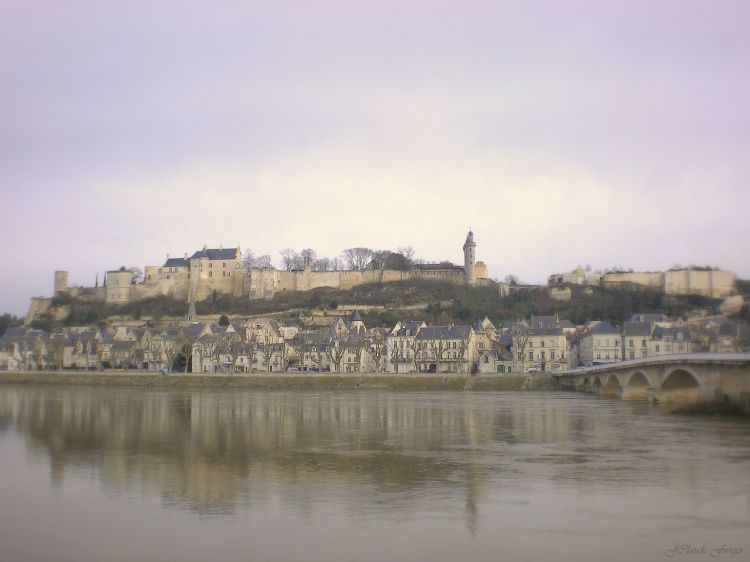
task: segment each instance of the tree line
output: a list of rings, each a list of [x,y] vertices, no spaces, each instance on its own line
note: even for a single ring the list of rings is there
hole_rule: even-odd
[[[424,260],[415,257],[415,249],[411,246],[403,246],[394,251],[390,250],[375,250],[364,247],[356,247],[344,249],[340,255],[332,258],[323,256],[319,257],[316,251],[309,247],[300,251],[288,247],[280,252],[280,269],[288,271],[299,271],[308,267],[313,271],[320,272],[349,270],[362,271],[370,269],[381,270],[385,269],[406,271],[418,264],[424,263]],[[267,254],[257,256],[250,248],[243,254],[243,264],[246,271],[257,268],[268,268],[273,267],[271,256]]]

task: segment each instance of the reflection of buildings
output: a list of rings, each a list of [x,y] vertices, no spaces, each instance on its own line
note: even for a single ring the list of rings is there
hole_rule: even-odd
[[[493,418],[492,411],[473,411],[470,404],[447,408],[439,401],[413,404],[406,395],[246,393],[183,393],[66,389],[5,387],[0,395],[0,424],[17,427],[26,437],[33,454],[48,454],[52,485],[63,485],[66,471],[93,468],[106,489],[117,492],[138,489],[158,492],[165,503],[203,512],[231,512],[245,503],[270,501],[274,497],[305,506],[322,486],[344,496],[347,502],[370,500],[373,489],[405,498],[411,495],[399,493],[477,476],[486,469],[482,466],[467,470],[465,457],[453,460],[440,453],[447,448],[491,439]],[[471,485],[474,506],[480,503],[481,487]]]
[[[334,498],[337,505],[354,513],[375,509],[404,514],[424,508],[424,502],[439,497],[463,508],[469,530],[475,533],[491,488],[512,486],[516,493],[523,495],[537,482],[562,480],[585,488],[622,477],[622,470],[632,466],[634,452],[660,448],[664,436],[623,426],[622,414],[637,405],[539,393],[425,393],[180,392],[44,387],[25,388],[5,385],[0,393],[0,428],[16,428],[26,439],[32,455],[48,456],[52,485],[63,485],[69,471],[93,472],[106,490],[117,492],[139,491],[159,495],[166,506],[213,513],[231,513],[241,507],[281,501],[305,511],[322,498]],[[649,478],[691,486],[696,475],[679,462],[666,471],[655,471]]]

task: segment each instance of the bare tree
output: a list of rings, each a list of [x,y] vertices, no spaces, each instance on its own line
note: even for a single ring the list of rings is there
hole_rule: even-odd
[[[326,271],[333,270],[332,263],[332,259],[325,257],[318,259],[314,260],[311,265],[311,269],[314,271],[324,272]]]
[[[448,343],[445,339],[441,338],[432,339],[430,348],[434,359],[436,363],[436,373],[440,371],[440,366],[442,363],[446,353],[448,349]]]
[[[257,256],[255,260],[255,268],[272,268],[272,262],[270,254],[262,254],[264,255]]]
[[[352,248],[346,249],[342,252],[342,256],[350,270],[363,270],[367,268],[371,261],[373,256],[373,252],[371,249],[362,247]]]
[[[308,266],[312,267],[313,263],[314,263],[317,256],[316,252],[310,248],[306,248],[301,251],[299,255],[299,260],[300,264],[303,268]]]
[[[409,349],[411,353],[410,352],[411,361],[413,362],[415,371],[419,372],[420,354],[421,349],[420,342],[415,338],[410,339],[412,340],[407,340],[407,349]]]
[[[376,372],[381,372],[381,361],[386,351],[386,340],[380,331],[374,331],[368,338],[367,351],[372,357],[376,364]]]
[[[344,269],[344,264],[340,257],[335,257],[330,260],[330,270],[333,271],[339,271]]]
[[[172,374],[174,367],[174,362],[181,351],[179,341],[176,337],[175,339],[163,340],[162,351],[166,361],[168,372]],[[187,359],[186,361],[186,370],[187,368]]]
[[[513,349],[516,353],[516,359],[521,362],[521,371],[525,373],[526,356],[525,352],[531,330],[526,322],[518,319],[514,324],[512,333],[513,335]]]
[[[370,262],[367,266],[373,269],[386,269],[390,257],[392,253],[388,250],[380,250],[372,252]]]
[[[132,267],[127,269],[132,275],[132,283],[135,284],[143,282],[144,276],[143,271],[137,267]]]
[[[250,270],[256,267],[256,257],[251,249],[247,249],[244,253],[242,259],[243,268],[246,273],[250,272]]]
[[[389,357],[392,364],[394,365],[396,374],[399,370],[398,367],[402,360],[404,355],[404,350],[402,346],[398,342],[394,342],[394,345],[390,348]]]
[[[281,256],[281,263],[283,268],[288,271],[291,271],[298,268],[299,262],[299,256],[294,249],[286,248],[280,252]]]
[[[346,352],[346,348],[337,341],[333,341],[330,345],[329,350],[329,354],[332,362],[335,368],[335,372],[341,372],[341,363],[343,359]]]
[[[399,254],[411,263],[415,255],[415,249],[410,245],[408,246],[398,247],[397,252]]]
[[[309,347],[310,351],[309,350],[308,355],[311,360],[317,367],[317,372],[322,372],[322,367],[324,356],[322,348],[321,350],[321,345],[315,344]]]
[[[514,274],[509,274],[504,277],[504,282],[510,285],[516,285],[520,284],[518,276]]]
[[[457,352],[458,359],[463,363],[468,354],[469,348],[470,337],[471,333],[470,330],[467,330],[466,334],[459,339]],[[469,364],[468,372],[471,372],[471,367]],[[468,357],[465,361],[468,362]]]

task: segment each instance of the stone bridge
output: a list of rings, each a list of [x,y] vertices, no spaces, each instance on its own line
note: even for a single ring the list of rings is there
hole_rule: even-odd
[[[577,390],[630,400],[645,400],[689,407],[696,406],[699,410],[739,411],[750,415],[750,353],[696,353],[669,355],[619,362],[574,370],[554,376],[562,386]]]

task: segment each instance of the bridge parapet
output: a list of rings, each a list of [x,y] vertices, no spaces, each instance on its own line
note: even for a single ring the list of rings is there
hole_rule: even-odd
[[[704,365],[708,364],[745,366],[750,365],[750,353],[687,353],[683,354],[663,355],[597,365],[589,367],[580,367],[569,371],[553,374],[557,379],[585,374],[609,372],[616,369],[628,369],[637,370],[637,367],[663,365],[686,364]]]
[[[635,400],[645,400],[682,405],[701,405],[700,409],[733,410],[750,414],[750,353],[698,353],[659,356],[576,369],[568,372],[553,375],[563,386],[607,396]]]

